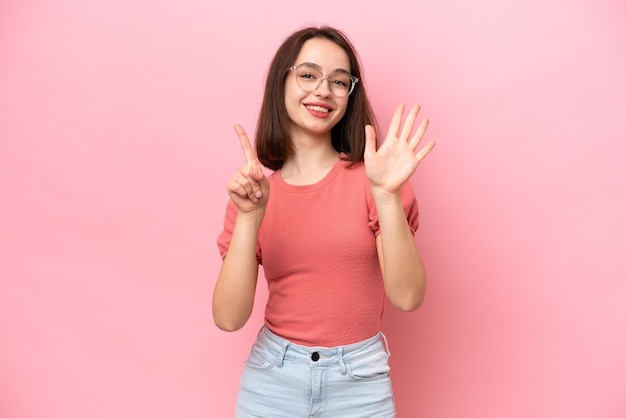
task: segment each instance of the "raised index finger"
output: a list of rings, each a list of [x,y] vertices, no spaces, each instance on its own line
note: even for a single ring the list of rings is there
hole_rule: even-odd
[[[241,125],[237,124],[234,127],[234,128],[239,138],[241,146],[245,156],[248,163],[257,161],[254,153],[247,135],[245,131]]]

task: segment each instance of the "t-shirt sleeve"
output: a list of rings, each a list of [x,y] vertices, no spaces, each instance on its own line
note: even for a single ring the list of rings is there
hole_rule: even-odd
[[[401,198],[403,207],[407,218],[408,224],[413,235],[417,231],[419,224],[419,214],[418,205],[412,185],[409,180],[401,187]],[[377,237],[380,233],[378,215],[371,191],[369,191],[368,196],[370,209],[369,210],[369,227]]]
[[[226,208],[226,214],[225,214],[223,230],[219,235],[217,239],[217,245],[223,260],[225,258],[229,248],[237,216],[237,209],[234,203],[229,198]],[[259,245],[257,242],[256,255],[257,260],[261,265],[261,254]]]

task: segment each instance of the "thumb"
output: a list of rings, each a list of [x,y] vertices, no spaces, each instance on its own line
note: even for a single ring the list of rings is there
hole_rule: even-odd
[[[365,155],[369,155],[375,153],[377,148],[376,135],[376,131],[372,125],[365,125]]]
[[[265,176],[258,161],[255,161],[250,163],[248,171],[249,175],[255,180],[259,181],[265,178]]]

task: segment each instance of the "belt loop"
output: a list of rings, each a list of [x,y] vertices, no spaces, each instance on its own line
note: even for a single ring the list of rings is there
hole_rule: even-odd
[[[286,351],[289,345],[289,342],[286,342],[282,348],[277,361],[277,366],[278,368],[282,368]]]
[[[338,348],[338,358],[341,369],[342,375],[345,375],[347,372],[347,368],[344,362],[343,353],[343,348],[342,346]]]
[[[388,341],[384,333],[382,332],[380,332],[380,334],[385,344],[385,348],[387,353],[387,356],[390,357],[391,355],[391,353],[389,349]]]

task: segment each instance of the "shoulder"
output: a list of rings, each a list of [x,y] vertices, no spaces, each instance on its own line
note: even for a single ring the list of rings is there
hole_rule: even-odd
[[[342,173],[347,176],[362,177],[366,177],[365,166],[363,162],[352,163],[352,162],[343,159],[338,162],[339,166],[340,165]]]
[[[274,171],[272,171],[268,173],[265,173],[267,179],[272,183],[273,183],[278,179],[280,178],[280,171],[278,170]]]
[[[358,190],[365,191],[369,190],[370,184],[365,171],[365,167],[362,162],[354,163],[343,160],[338,161],[339,169],[335,181],[341,183],[348,185],[349,189],[354,191]]]

